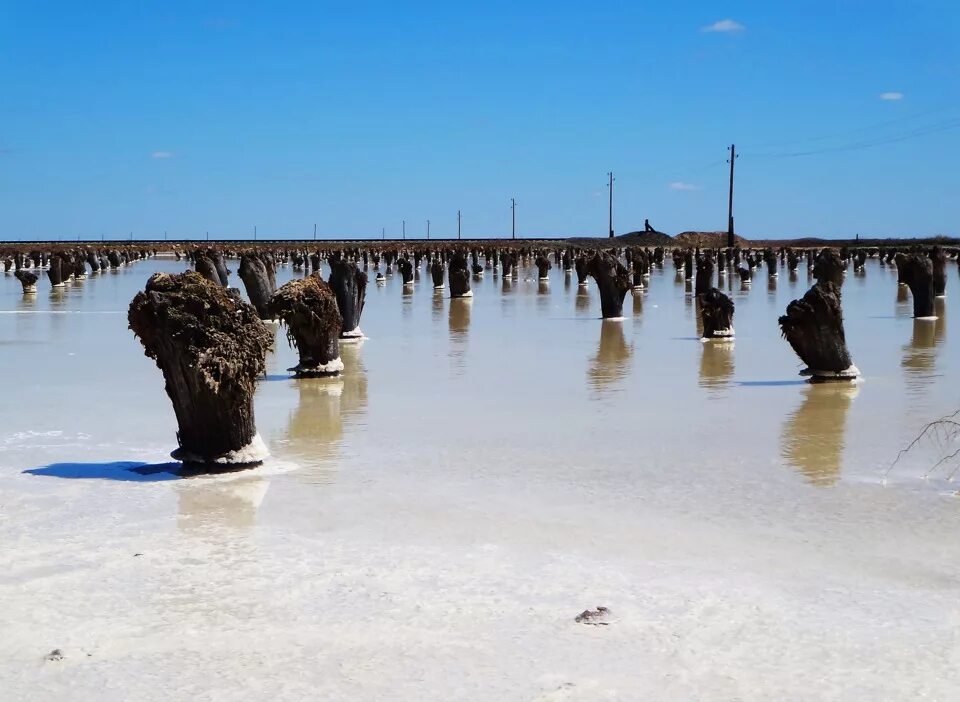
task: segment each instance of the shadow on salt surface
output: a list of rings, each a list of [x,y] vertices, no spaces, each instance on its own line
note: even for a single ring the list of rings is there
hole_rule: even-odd
[[[101,463],[55,463],[42,467],[25,470],[26,474],[67,479],[111,480],[118,481],[151,482],[177,480],[185,477],[182,464],[175,462],[152,464],[141,462],[126,462],[121,461]]]
[[[265,463],[258,466],[232,466],[223,470],[213,471],[198,469],[174,461],[154,464],[124,461],[97,463],[56,463],[41,467],[24,470],[24,474],[65,479],[129,481],[133,482],[154,482],[180,480],[188,478],[203,479],[229,479],[253,475],[261,477],[289,472],[298,469],[298,464],[285,461],[278,461],[268,458]]]
[[[267,374],[258,378],[262,382],[269,382],[288,381],[295,380],[295,377],[289,373],[284,374]]]
[[[743,387],[769,387],[786,386],[805,385],[809,384],[809,379],[798,379],[796,380],[780,380],[758,381],[740,381],[736,384]]]

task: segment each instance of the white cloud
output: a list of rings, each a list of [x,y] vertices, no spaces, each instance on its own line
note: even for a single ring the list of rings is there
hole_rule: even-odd
[[[168,159],[173,157],[175,155],[169,151],[155,151],[150,155],[155,159]]]
[[[701,189],[696,185],[680,181],[676,181],[670,183],[668,187],[672,190],[679,191],[693,191]]]
[[[708,26],[702,27],[701,31],[711,33],[739,33],[745,31],[745,26],[734,20],[728,18],[726,19],[720,20]]]
[[[904,99],[904,95],[902,92],[892,91],[890,92],[884,92],[879,95],[880,99],[886,101],[898,101]]]

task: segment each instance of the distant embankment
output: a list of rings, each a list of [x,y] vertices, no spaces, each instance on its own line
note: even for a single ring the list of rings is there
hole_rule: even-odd
[[[305,247],[372,247],[381,246],[432,247],[457,245],[480,248],[496,245],[511,248],[528,248],[547,247],[567,244],[586,249],[635,246],[654,248],[726,248],[727,234],[722,231],[685,231],[673,236],[657,231],[635,231],[613,237],[589,237],[491,238],[452,239],[446,238],[416,239],[263,239],[184,239],[154,240],[144,239],[48,240],[0,240],[0,247],[21,249],[39,246],[63,248],[79,247],[130,246],[170,251],[174,249],[199,248],[211,245],[238,247],[250,246]],[[761,238],[749,239],[736,235],[736,245],[743,248],[780,247],[809,248],[834,247],[904,247],[920,245],[960,246],[960,238],[946,236],[834,239],[812,237],[796,238]]]

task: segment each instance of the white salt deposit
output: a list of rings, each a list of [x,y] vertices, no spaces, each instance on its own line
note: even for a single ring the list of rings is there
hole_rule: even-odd
[[[269,450],[259,434],[256,434],[248,445],[236,450],[231,451],[214,459],[214,463],[219,465],[246,464],[260,462],[270,455]],[[179,448],[170,453],[177,460],[186,463],[203,463],[206,459],[182,448]]]

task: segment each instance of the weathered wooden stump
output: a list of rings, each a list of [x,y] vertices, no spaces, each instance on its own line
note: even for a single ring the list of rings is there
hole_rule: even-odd
[[[365,293],[367,282],[367,275],[358,269],[354,263],[338,259],[330,260],[331,273],[329,279],[329,284],[335,294],[339,310],[343,321],[340,336],[341,342],[358,340],[363,338],[363,334],[359,327],[360,320],[365,301]]]
[[[256,253],[245,253],[241,257],[238,273],[245,286],[249,298],[261,319],[267,320],[273,318],[271,311],[271,299],[275,291],[275,281],[272,283],[264,257]]]
[[[893,254],[893,260],[897,269],[897,279],[898,285],[907,285],[904,275],[903,264],[906,259],[907,255],[901,252]]]
[[[216,285],[193,271],[177,275],[157,273],[148,280],[145,290],[134,297],[128,312],[129,326],[143,344],[146,355],[154,360],[164,376],[166,391],[172,402],[178,423],[178,448],[171,456],[186,463],[203,465],[212,471],[259,464],[267,454],[266,448],[256,431],[253,402],[256,380],[265,371],[265,356],[272,343],[273,335],[258,317],[254,308],[230,295],[222,286]]]
[[[552,266],[547,257],[540,255],[535,260],[535,264],[538,270],[538,277],[540,281],[549,281],[549,271],[551,270]]]
[[[437,257],[429,264],[434,290],[442,290],[445,286],[444,277],[445,279],[445,269],[443,261],[441,258]]]
[[[859,371],[853,363],[846,346],[839,288],[829,282],[818,282],[799,300],[793,301],[787,306],[786,315],[779,317],[779,324],[784,337],[807,367],[801,374],[812,376],[814,380],[851,380],[860,376]]]
[[[459,298],[472,297],[473,294],[470,285],[470,273],[467,267],[467,260],[463,253],[458,251],[453,254],[450,259],[448,276],[450,285],[450,292],[451,298]]]
[[[503,277],[507,277],[511,275],[516,264],[516,254],[508,251],[502,253],[500,256],[501,269]]]
[[[64,286],[66,280],[70,275],[69,264],[65,266],[64,261],[58,253],[51,258],[49,267],[47,270],[47,275],[53,288],[59,288]]]
[[[339,335],[343,321],[332,289],[317,273],[303,278],[289,282],[276,291],[269,302],[269,313],[286,327],[288,342],[298,350],[299,364],[289,370],[298,376],[337,376],[343,369],[343,363],[340,357]]]
[[[813,267],[813,275],[816,280],[821,283],[829,282],[833,284],[839,293],[844,281],[844,273],[846,267],[838,253],[832,249],[825,248],[817,254]]]
[[[787,266],[789,271],[793,273],[796,272],[799,264],[799,258],[794,251],[790,249],[787,256]]]
[[[221,280],[213,262],[205,253],[197,252],[194,256],[194,265],[195,271],[207,280],[216,285],[222,286]]]
[[[913,300],[914,317],[920,319],[936,319],[934,307],[935,292],[933,274],[933,263],[928,256],[920,254],[898,255],[897,260],[898,270],[905,284],[909,287]]]
[[[36,274],[26,269],[22,268],[14,273],[15,276],[21,283],[24,294],[29,294],[36,293],[37,289],[37,282],[38,278]]]
[[[617,259],[610,255],[599,251],[590,260],[587,267],[589,275],[593,277],[597,284],[601,301],[602,318],[607,319],[622,319],[623,311],[623,303],[626,293],[631,287],[629,272]]]
[[[401,257],[397,263],[397,267],[401,275],[403,285],[412,287],[414,282],[414,271],[413,266],[406,257]]]
[[[930,251],[929,256],[932,263],[932,274],[934,295],[937,297],[944,297],[946,285],[946,255],[942,248],[935,246]]]
[[[764,252],[764,258],[768,271],[768,277],[774,277],[778,276],[778,265],[777,258],[772,249],[766,249]]]
[[[694,293],[697,297],[706,293],[711,289],[714,270],[714,263],[709,255],[703,255],[696,260],[696,269]]]
[[[579,287],[587,287],[588,269],[588,258],[583,254],[579,254],[574,261],[575,269]]]
[[[702,327],[702,339],[733,339],[734,335],[733,320],[735,306],[733,301],[726,295],[715,288],[710,288],[706,291],[697,295],[697,300]]]
[[[854,256],[854,269],[858,271],[865,271],[865,264],[867,257],[867,253],[864,249],[859,249]]]

